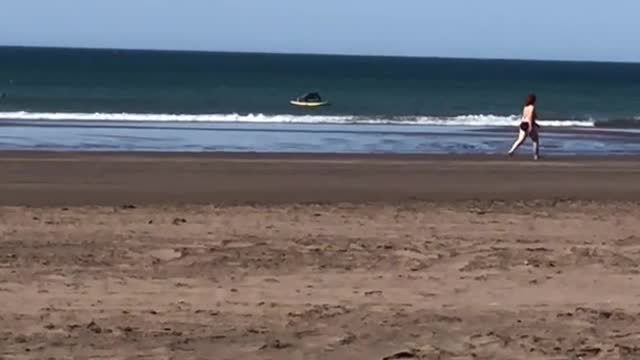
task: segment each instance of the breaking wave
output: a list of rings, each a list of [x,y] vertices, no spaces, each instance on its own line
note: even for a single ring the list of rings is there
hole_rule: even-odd
[[[394,116],[390,117],[380,116],[345,116],[337,115],[333,116],[315,115],[291,115],[287,114],[277,115],[251,114],[152,114],[130,113],[82,113],[60,112],[49,113],[45,112],[21,112],[0,112],[0,120],[63,121],[81,121],[154,122],[194,122],[239,123],[276,123],[299,124],[359,124],[382,125],[388,124],[397,125],[426,125],[449,126],[474,126],[487,127],[516,125],[519,120],[519,116],[475,115],[465,115],[448,117],[426,116]],[[539,122],[542,126],[565,127],[593,127],[600,123],[592,120],[540,120]]]

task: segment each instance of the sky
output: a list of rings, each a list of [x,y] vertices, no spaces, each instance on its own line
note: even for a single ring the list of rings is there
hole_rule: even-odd
[[[640,12],[640,0],[366,0],[1,0],[0,5],[0,45],[195,50],[417,56],[615,61],[640,62],[640,29],[637,25]]]

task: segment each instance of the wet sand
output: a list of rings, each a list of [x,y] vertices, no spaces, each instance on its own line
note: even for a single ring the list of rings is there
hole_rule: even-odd
[[[491,156],[304,155],[298,154],[145,154],[131,153],[115,154],[0,152],[0,204],[37,206],[153,204],[258,204],[366,202],[380,202],[480,200],[524,200],[547,199],[602,200],[640,200],[640,157],[553,157],[536,163],[525,156],[514,159]]]
[[[528,160],[479,157],[311,156],[274,155],[80,154],[6,153],[0,155],[0,310],[0,357],[8,359],[136,359],[640,359],[640,239],[638,232],[640,217],[640,162],[632,158],[558,158],[536,163]]]

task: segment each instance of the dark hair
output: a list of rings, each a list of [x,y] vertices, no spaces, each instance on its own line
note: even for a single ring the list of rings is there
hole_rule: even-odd
[[[527,96],[525,100],[525,106],[535,105],[537,99],[535,94],[532,93]]]

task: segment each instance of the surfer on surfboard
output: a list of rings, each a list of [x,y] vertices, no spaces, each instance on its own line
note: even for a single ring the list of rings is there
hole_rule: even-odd
[[[319,93],[315,92],[311,92],[313,93],[308,93],[298,97],[294,100],[289,101],[292,105],[306,107],[314,107],[325,106],[329,104],[328,102],[323,100]]]

